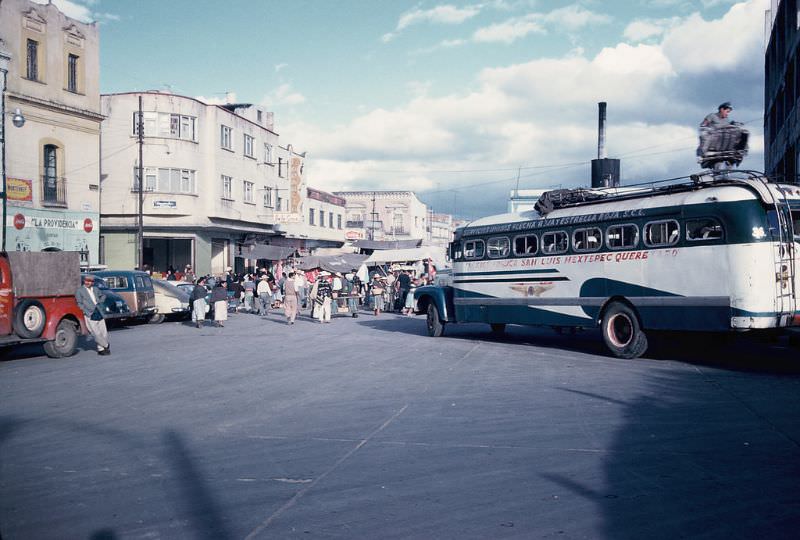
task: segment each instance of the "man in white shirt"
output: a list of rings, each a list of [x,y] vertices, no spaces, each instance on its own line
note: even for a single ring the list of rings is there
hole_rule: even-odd
[[[269,314],[269,310],[271,303],[272,290],[269,284],[267,275],[262,275],[258,283],[256,290],[259,301],[259,314],[262,316],[266,316]]]

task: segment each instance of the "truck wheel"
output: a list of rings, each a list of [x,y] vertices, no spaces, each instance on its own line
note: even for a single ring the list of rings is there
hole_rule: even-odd
[[[70,356],[74,353],[77,340],[77,330],[74,322],[67,320],[62,320],[59,324],[56,330],[55,337],[52,341],[48,341],[44,343],[44,349],[46,354],[52,358],[58,358]]]
[[[492,334],[497,335],[499,336],[504,334],[505,333],[506,325],[505,323],[490,323]]]
[[[166,316],[167,315],[159,313],[155,313],[146,320],[150,324],[160,324],[165,321]]]
[[[646,351],[648,344],[647,339],[639,324],[638,318],[634,310],[626,304],[619,302],[613,302],[606,310],[603,316],[601,324],[603,337],[606,345],[613,355],[626,359],[638,358]]]
[[[20,302],[15,311],[14,324],[14,329],[19,336],[25,338],[35,338],[39,337],[44,329],[46,321],[46,314],[42,304],[35,300],[27,299]]]
[[[442,336],[444,329],[444,323],[440,321],[438,309],[433,302],[429,304],[427,312],[427,325],[428,335],[431,337],[438,337]]]

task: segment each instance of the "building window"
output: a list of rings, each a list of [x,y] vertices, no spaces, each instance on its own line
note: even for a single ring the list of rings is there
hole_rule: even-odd
[[[253,191],[254,183],[247,181],[243,181],[243,194],[244,202],[249,203],[254,203]]]
[[[274,165],[273,160],[272,150],[272,146],[270,144],[266,143],[264,145],[264,163],[270,165]]]
[[[333,212],[328,212],[329,229],[330,228],[334,228],[334,217]]]
[[[43,166],[42,199],[43,203],[57,204],[66,202],[63,191],[63,179],[59,179],[57,175],[58,165],[57,161],[58,157],[58,147],[52,144],[48,144],[43,146]]]
[[[196,141],[196,118],[191,116],[167,113],[149,112],[143,112],[142,116],[144,131],[143,136],[171,138]],[[133,117],[133,134],[138,135],[139,112],[134,112]]]
[[[278,159],[278,175],[279,177],[283,177],[283,159],[284,158],[280,157]]]
[[[232,177],[224,175],[221,175],[222,185],[222,198],[230,200],[233,198],[232,189]]]
[[[38,47],[39,43],[36,41],[31,39],[27,39],[27,61],[26,68],[27,66],[26,78],[30,80],[38,80]]]
[[[244,155],[248,157],[254,158],[255,157],[254,153],[254,149],[255,143],[254,137],[250,136],[251,135],[244,134]]]
[[[277,196],[276,199],[276,205],[275,210],[280,211],[278,212],[283,211],[283,198],[282,198],[279,196]]]
[[[315,225],[315,209],[311,208],[309,210],[309,224],[311,225]]]
[[[342,216],[341,214],[337,214],[337,228],[341,230],[342,228]]]
[[[273,188],[269,187],[265,187],[264,190],[263,202],[263,206],[270,209],[273,205]]]
[[[319,212],[319,223],[321,227],[324,227],[325,225],[325,214],[324,210],[320,209]]]
[[[232,128],[221,124],[220,137],[220,144],[223,149],[233,150],[232,141]]]
[[[177,194],[196,194],[196,171],[187,169],[171,168],[160,168],[146,167],[144,170],[145,181],[144,190],[148,192],[153,192]],[[138,167],[134,168],[133,183],[133,191],[138,191],[139,187],[139,172]]]
[[[263,119],[263,115],[261,110],[257,110],[257,121],[260,125],[262,123]]]
[[[68,63],[67,70],[68,74],[67,83],[67,90],[74,93],[78,93],[78,62],[79,56],[72,54],[68,54]]]

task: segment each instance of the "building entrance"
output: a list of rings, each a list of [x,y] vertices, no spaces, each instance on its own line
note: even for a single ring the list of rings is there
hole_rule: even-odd
[[[187,265],[193,265],[194,251],[194,239],[158,238],[144,238],[144,264],[157,273],[166,273],[171,265],[176,272],[183,272]]]

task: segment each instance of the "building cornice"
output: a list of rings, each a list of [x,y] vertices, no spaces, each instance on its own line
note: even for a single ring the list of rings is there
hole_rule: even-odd
[[[52,111],[81,117],[87,120],[94,121],[99,123],[103,121],[105,117],[98,112],[66,105],[52,101],[38,98],[10,91],[5,92],[8,97],[22,103],[26,103]]]

